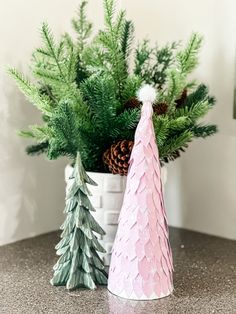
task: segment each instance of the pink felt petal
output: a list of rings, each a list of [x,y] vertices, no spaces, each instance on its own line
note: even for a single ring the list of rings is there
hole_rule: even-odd
[[[134,292],[138,298],[142,298],[141,297],[143,294],[143,289],[142,282],[141,280],[137,280],[137,279],[133,281],[133,284]]]
[[[145,254],[145,250],[143,245],[141,241],[139,239],[138,241],[135,245],[136,250],[136,254],[139,260],[142,260],[144,258]]]
[[[152,257],[154,253],[153,251],[153,247],[151,243],[151,242],[150,240],[147,244],[146,242],[145,249],[145,254],[147,258],[151,258]]]
[[[164,274],[161,279],[161,289],[164,295],[168,294],[169,289],[168,284],[168,280],[166,276]]]
[[[146,257],[144,257],[140,262],[139,260],[138,269],[139,267],[139,272],[141,276],[144,280],[147,280],[150,268],[149,267],[149,263]]]
[[[132,280],[129,280],[125,281],[125,286],[124,288],[126,292],[126,296],[129,297],[133,291],[133,284]]]
[[[161,289],[160,280],[157,284],[156,282],[154,286],[154,291],[158,297],[161,297]]]
[[[154,283],[149,281],[143,281],[143,291],[146,296],[149,297],[153,294],[154,290]]]

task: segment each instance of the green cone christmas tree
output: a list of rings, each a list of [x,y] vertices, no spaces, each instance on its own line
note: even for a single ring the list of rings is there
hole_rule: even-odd
[[[101,235],[105,234],[104,230],[99,225],[92,216],[90,211],[95,211],[88,197],[90,193],[87,187],[87,183],[93,185],[97,185],[86,173],[83,167],[79,153],[78,152],[73,173],[69,180],[66,196],[66,204],[64,212],[67,216],[61,228],[62,229],[61,240],[56,247],[57,253],[60,257],[54,267],[54,274],[50,284],[57,285],[65,285],[67,289],[73,289],[79,287],[83,287],[91,289],[96,289],[96,284],[100,285],[107,284],[107,275],[104,269],[104,265],[97,252],[105,253],[105,251],[99,242],[94,232]]]

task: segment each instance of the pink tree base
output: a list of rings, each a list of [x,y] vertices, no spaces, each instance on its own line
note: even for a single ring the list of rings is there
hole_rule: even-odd
[[[131,294],[129,292],[128,294],[126,290],[119,291],[121,290],[116,288],[118,287],[110,287],[110,284],[108,287],[109,292],[119,297],[132,300],[138,300],[142,301],[149,300],[153,300],[163,298],[169,296],[173,291],[173,287],[169,290],[162,292],[163,291],[158,291],[159,289],[157,286],[155,289],[155,283],[154,282],[153,287],[151,287],[152,291],[150,295],[148,296],[140,291],[140,294],[137,294],[137,290],[136,292],[132,291]],[[134,282],[134,287],[140,285],[140,283],[136,282]]]

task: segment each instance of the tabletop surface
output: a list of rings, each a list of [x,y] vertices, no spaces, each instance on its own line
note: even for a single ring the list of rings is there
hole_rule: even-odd
[[[175,228],[170,228],[170,239],[173,252],[175,269],[174,278],[175,291],[171,296],[156,301],[129,301],[111,295],[104,286],[94,291],[81,289],[69,292],[63,287],[52,287],[49,282],[52,275],[52,267],[56,260],[54,246],[58,241],[59,233],[56,232],[25,240],[12,244],[0,247],[0,314],[7,314],[21,313],[28,314],[40,313],[91,314],[138,314],[187,313],[191,314],[212,313],[223,314],[236,313],[236,241],[232,241]]]

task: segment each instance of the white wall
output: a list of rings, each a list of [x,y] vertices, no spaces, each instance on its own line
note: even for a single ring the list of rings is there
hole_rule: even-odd
[[[234,54],[235,46],[235,32],[234,13],[236,5],[233,0],[220,1],[212,0],[197,1],[189,0],[148,0],[138,1],[118,1],[128,12],[128,16],[133,19],[136,25],[136,34],[139,39],[147,35],[152,41],[158,40],[160,44],[173,40],[186,39],[194,29],[205,35],[205,43],[201,56],[201,65],[194,75],[200,80],[208,83],[219,101],[216,109],[209,114],[208,120],[218,123],[220,130],[219,134],[213,138],[194,142],[183,158],[169,166],[169,175],[166,193],[170,224],[236,239],[236,196],[235,192],[236,182],[235,158],[236,154],[236,121],[232,119]],[[34,0],[30,1],[20,0],[0,1],[0,36],[2,44],[0,46],[0,115],[1,119],[0,156],[0,245],[33,235],[57,229],[63,217],[61,213],[64,205],[64,192],[63,169],[66,161],[46,162],[42,157],[36,158],[27,157],[24,152],[26,141],[16,136],[16,130],[38,121],[39,116],[36,110],[28,104],[5,73],[4,66],[7,64],[15,66],[27,73],[27,67],[32,50],[40,44],[38,29],[42,21],[48,21],[57,34],[69,29],[70,21],[79,1]],[[101,0],[90,0],[89,13],[97,27],[102,23]]]

